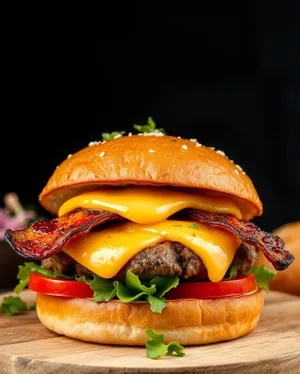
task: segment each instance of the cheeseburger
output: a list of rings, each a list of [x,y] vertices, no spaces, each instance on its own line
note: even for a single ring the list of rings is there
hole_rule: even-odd
[[[197,345],[238,338],[252,330],[258,323],[263,305],[263,291],[274,274],[270,269],[254,267],[259,249],[276,270],[284,270],[292,263],[293,257],[284,247],[284,242],[278,237],[265,232],[250,221],[263,213],[262,203],[251,180],[242,169],[221,152],[200,144],[194,139],[189,140],[165,135],[158,130],[148,133],[122,135],[118,134],[111,139],[92,143],[63,161],[55,170],[39,196],[39,203],[52,215],[53,219],[37,221],[22,230],[6,230],[5,238],[14,250],[28,260],[20,268],[18,276],[20,283],[16,288],[16,292],[27,286],[37,293],[36,306],[38,318],[45,327],[59,334],[86,341],[105,344],[134,345],[145,345],[147,338],[146,330],[150,329],[165,336],[165,342],[176,340],[185,345]]]

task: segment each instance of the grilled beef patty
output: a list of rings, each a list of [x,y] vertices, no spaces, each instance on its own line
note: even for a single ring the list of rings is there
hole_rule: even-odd
[[[207,270],[201,259],[191,250],[179,242],[165,241],[165,242],[151,246],[145,249],[132,258],[120,271],[113,279],[124,280],[127,269],[130,270],[142,280],[149,280],[157,276],[177,276],[186,280],[208,280]],[[84,275],[93,279],[93,273],[85,267],[74,260],[64,252],[60,252],[55,255],[41,262],[45,268],[66,274],[73,274]],[[255,264],[257,257],[257,251],[255,247],[243,243],[238,249],[228,271],[230,271],[231,266],[239,264],[238,275],[251,269]]]

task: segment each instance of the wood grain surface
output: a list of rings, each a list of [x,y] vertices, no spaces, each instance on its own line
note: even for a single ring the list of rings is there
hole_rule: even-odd
[[[109,346],[86,343],[59,336],[49,331],[40,324],[34,311],[25,312],[17,316],[8,317],[4,315],[0,315],[0,373],[28,374],[65,373],[167,373],[210,373],[227,374],[236,373],[240,374],[249,373],[280,373],[289,374],[300,373],[300,297],[275,292],[265,295],[265,306],[259,323],[255,330],[245,336],[233,341],[219,343],[202,346],[185,348],[186,357],[166,356],[155,360],[147,359],[144,348]],[[30,305],[35,302],[35,295],[29,291],[25,291],[20,295]],[[6,295],[0,295],[0,300]]]

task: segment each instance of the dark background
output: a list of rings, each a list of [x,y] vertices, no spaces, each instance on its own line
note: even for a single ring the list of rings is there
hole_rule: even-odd
[[[112,4],[111,9],[105,8],[95,16],[66,16],[58,18],[43,12],[36,16],[10,20],[5,37],[2,59],[5,65],[2,74],[6,81],[1,89],[4,95],[1,126],[2,139],[1,156],[2,173],[0,187],[1,196],[10,190],[18,193],[23,204],[35,204],[42,214],[37,201],[38,195],[57,165],[70,154],[85,146],[92,140],[100,140],[102,131],[124,130],[131,131],[133,123],[144,124],[149,115],[171,135],[197,138],[199,142],[222,150],[250,175],[264,204],[264,215],[256,220],[263,229],[270,230],[289,221],[299,220],[300,216],[300,129],[300,33],[299,29],[300,3],[296,0],[282,3],[265,0],[248,3],[248,8],[237,3],[219,2],[198,10],[187,4],[166,3],[158,6]]]

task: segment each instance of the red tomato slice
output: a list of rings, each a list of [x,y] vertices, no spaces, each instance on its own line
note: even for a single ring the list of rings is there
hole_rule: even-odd
[[[31,290],[35,292],[40,293],[57,296],[68,297],[89,298],[93,298],[93,291],[88,284],[80,281],[71,280],[67,280],[62,278],[54,278],[41,275],[37,273],[31,273],[30,275],[28,287]]]
[[[257,288],[256,282],[254,274],[250,274],[244,275],[233,279],[219,282],[192,282],[180,283],[177,287],[170,290],[166,295],[166,299],[182,299],[186,298],[207,299],[213,299],[225,297],[235,297],[255,292]]]
[[[180,283],[176,288],[172,289],[165,295],[166,299],[184,299],[188,298],[199,299],[213,299],[225,297],[237,297],[246,294],[252,293],[256,291],[257,287],[254,274],[247,274],[231,280],[216,282],[192,282]],[[79,281],[48,277],[35,273],[31,273],[29,281],[29,289],[35,292],[51,295],[64,297],[93,298],[93,291],[88,284]]]

